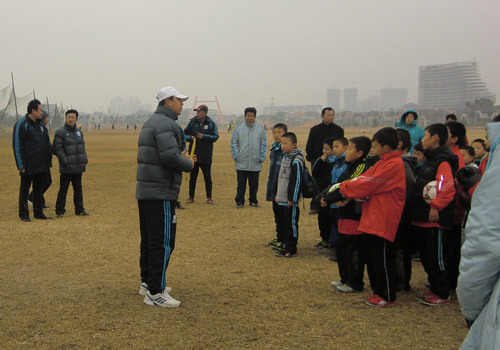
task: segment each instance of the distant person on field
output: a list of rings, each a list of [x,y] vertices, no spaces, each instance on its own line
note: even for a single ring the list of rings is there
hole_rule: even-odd
[[[47,209],[50,207],[46,205],[46,201],[44,195],[45,193],[51,185],[52,183],[52,179],[50,169],[51,166],[52,168],[52,161],[50,161],[49,167],[49,171],[45,173],[44,180],[43,178],[42,193],[42,197],[43,209]],[[45,126],[45,130],[44,130],[47,134],[47,136],[50,140],[50,138],[48,130],[49,116],[44,110],[43,113],[41,120],[44,126]],[[33,203],[33,192],[31,192],[28,197],[28,201],[32,203]]]
[[[465,230],[466,241],[463,245],[457,294],[462,312],[470,329],[461,349],[500,349],[500,339],[498,311],[498,301],[500,297],[500,222],[497,217],[500,212],[500,180],[500,153],[499,149],[500,141],[500,117],[487,125],[488,137],[491,143],[490,161],[484,174],[472,198],[472,204]]]
[[[423,139],[424,133],[424,129],[417,125],[418,113],[413,110],[408,110],[403,113],[399,122],[395,123],[395,128],[401,128],[406,130],[410,133],[411,141],[411,147],[409,152],[413,152],[413,147],[417,144]]]
[[[452,113],[453,114],[448,114],[445,119],[445,123],[453,122],[457,122],[457,117],[456,115]]]
[[[16,163],[21,179],[19,191],[19,216],[23,222],[30,222],[28,203],[28,194],[32,182],[33,184],[33,204],[34,218],[43,220],[51,218],[44,215],[43,210],[43,192],[44,182],[50,169],[52,154],[50,148],[50,142],[47,129],[41,121],[43,113],[41,104],[39,100],[34,99],[28,103],[26,116],[14,124],[13,137],[13,150]]]
[[[263,126],[255,122],[257,112],[254,107],[247,107],[244,112],[244,116],[245,122],[235,128],[231,140],[231,154],[234,161],[237,174],[237,193],[235,198],[236,208],[243,208],[245,201],[246,184],[248,179],[249,191],[249,198],[250,206],[259,207],[257,196],[259,181],[259,175],[262,168],[262,163],[266,160],[267,144],[265,131]]]
[[[285,236],[283,228],[283,225],[280,220],[279,205],[275,201],[277,191],[278,179],[280,169],[282,160],[284,154],[281,148],[281,138],[288,130],[285,124],[278,123],[273,126],[272,133],[274,142],[271,147],[270,154],[270,161],[269,172],[266,191],[266,200],[272,202],[273,211],[276,228],[276,238],[272,239],[267,245],[279,249],[284,248],[285,240]]]
[[[185,138],[186,142],[190,142],[189,153],[191,154],[195,138],[196,140],[196,145],[194,154],[198,157],[193,169],[190,171],[189,184],[189,197],[185,203],[194,203],[196,183],[200,167],[204,176],[206,195],[206,202],[209,204],[214,204],[212,197],[212,183],[211,170],[213,150],[213,144],[218,140],[219,136],[218,129],[216,124],[207,114],[209,108],[205,105],[201,105],[196,109],[196,116],[192,118],[187,126],[184,130]]]
[[[300,213],[299,201],[301,197],[301,188],[302,172],[305,162],[302,152],[297,149],[297,138],[295,134],[291,132],[287,132],[281,138],[281,148],[283,152],[283,156],[278,177],[277,191],[275,201],[278,205],[280,219],[279,220],[282,226],[285,238],[285,247],[276,252],[276,257],[292,258],[297,255],[298,229],[298,225]]]
[[[333,108],[329,107],[325,107],[322,111],[322,122],[316,125],[310,129],[305,151],[306,151],[306,160],[313,164],[317,158],[322,157],[323,151],[323,140],[329,137],[344,137],[344,129],[338,125],[334,123],[335,117],[335,112]],[[316,201],[311,201],[310,210],[309,214],[317,214],[320,204]],[[318,193],[323,189],[318,187],[316,183],[315,186]]]
[[[158,106],[155,113],[144,123],[139,136],[137,162],[137,176],[136,197],[138,201],[141,234],[140,255],[141,284],[139,294],[144,296],[144,304],[172,308],[179,307],[181,303],[170,296],[171,288],[166,286],[166,270],[175,245],[177,218],[175,210],[182,180],[182,172],[190,172],[196,159],[190,159],[187,150],[182,151],[183,143],[182,129],[176,122],[188,97],[179,93],[175,88],[168,86],[161,89],[156,96]]]
[[[76,125],[78,118],[78,111],[74,109],[69,109],[65,115],[65,125],[56,131],[53,142],[53,152],[57,157],[59,161],[60,183],[56,204],[56,212],[57,218],[62,218],[66,211],[65,207],[68,188],[71,182],[73,189],[73,199],[75,210],[75,215],[82,216],[90,215],[85,211],[83,203],[82,175],[85,171],[88,160],[85,148],[85,143],[82,131]]]

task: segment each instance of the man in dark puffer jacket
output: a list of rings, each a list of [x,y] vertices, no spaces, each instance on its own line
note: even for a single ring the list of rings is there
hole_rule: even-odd
[[[72,183],[74,195],[75,214],[81,216],[86,216],[90,215],[85,211],[83,204],[82,179],[82,173],[85,172],[88,161],[87,155],[85,149],[85,144],[82,132],[77,126],[78,114],[77,110],[71,109],[65,113],[65,125],[56,131],[53,142],[53,152],[57,157],[59,161],[60,181],[60,186],[56,203],[56,212],[57,218],[62,218],[65,212],[66,197],[70,182]]]

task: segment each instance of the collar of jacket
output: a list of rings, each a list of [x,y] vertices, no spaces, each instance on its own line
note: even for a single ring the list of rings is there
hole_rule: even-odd
[[[284,155],[287,157],[292,157],[298,154],[300,154],[299,150],[297,149],[299,148],[295,148],[293,152],[291,153],[285,153]]]
[[[321,125],[326,128],[334,127],[335,123],[333,122],[330,124],[326,124],[323,122],[322,122],[318,125]]]
[[[271,151],[276,150],[280,148],[281,148],[281,142],[274,142],[271,147],[272,148]]]
[[[403,153],[404,152],[394,151],[392,152],[386,153],[381,156],[382,161],[383,160],[387,160],[392,158],[401,157]]]
[[[254,127],[256,123],[255,122],[253,123],[249,123],[245,122],[246,126],[252,128]]]
[[[333,162],[335,162],[339,161],[343,158],[345,157],[345,153],[343,153],[339,156],[331,156],[334,157]]]
[[[173,120],[177,120],[178,119],[178,115],[177,115],[169,108],[168,107],[159,105],[156,110],[155,113],[156,114],[162,114],[173,119]]]
[[[365,161],[364,158],[359,158],[353,162],[347,162],[345,163],[349,166],[348,167],[352,169],[352,168],[356,168],[357,166]]]
[[[333,156],[328,156],[327,158],[327,162],[330,163],[336,162],[334,161],[338,158],[336,156],[332,155]]]
[[[76,127],[76,123],[74,126],[69,126],[66,122],[64,125],[65,129],[67,129],[69,131],[75,131]]]
[[[28,115],[27,113],[25,116],[25,117],[27,120],[29,122],[36,125],[37,124],[39,124],[41,120],[39,120],[33,121]]]
[[[203,121],[203,122],[197,120],[196,116],[195,116],[189,121],[194,122],[198,122],[202,124],[207,123],[208,123],[212,120],[208,117],[210,116],[206,116],[204,120]]]

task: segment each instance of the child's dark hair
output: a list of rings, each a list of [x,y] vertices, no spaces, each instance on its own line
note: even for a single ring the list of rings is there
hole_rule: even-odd
[[[297,142],[297,137],[295,133],[291,132],[287,132],[281,136],[283,137],[281,138],[289,138],[291,142],[296,144]]]
[[[368,137],[364,136],[360,136],[349,139],[349,142],[353,143],[355,146],[356,151],[361,151],[363,152],[362,159],[366,158],[370,151],[372,142],[371,141]]]
[[[384,127],[376,132],[371,140],[376,141],[382,146],[389,146],[392,150],[396,150],[398,145],[399,139],[398,135],[395,128],[389,127]]]
[[[244,116],[245,116],[249,113],[253,113],[256,117],[257,115],[257,111],[255,107],[248,107],[246,108],[245,108],[244,112]]]
[[[457,117],[453,112],[452,114],[448,114],[445,119],[445,120],[447,123],[449,118],[450,119],[454,121],[455,122],[457,122]]]
[[[460,147],[466,146],[466,131],[465,127],[462,123],[456,122],[447,122],[446,125],[450,131],[451,137],[457,137],[457,145]]]
[[[424,129],[429,133],[430,136],[438,135],[439,139],[439,145],[442,146],[446,144],[448,137],[448,131],[447,127],[443,124],[437,123],[428,126]]]
[[[404,129],[398,128],[396,131],[398,135],[399,141],[403,142],[402,143],[402,151],[406,151],[410,150],[411,146],[411,139],[410,135],[408,131]]]
[[[478,138],[480,139],[476,139],[472,141],[471,146],[474,142],[475,144],[476,142],[481,144],[483,148],[486,148],[485,141],[486,140],[482,139]]]
[[[323,144],[325,144],[329,146],[331,149],[333,146],[333,142],[338,138],[334,137],[328,137],[323,140]]]
[[[282,123],[278,123],[274,125],[272,129],[273,130],[277,128],[278,128],[282,129],[286,134],[288,132],[287,125]]]
[[[343,137],[334,137],[332,144],[336,141],[340,142],[343,146],[347,146],[349,141],[348,140],[347,138]]]
[[[464,146],[459,148],[461,149],[459,150],[466,150],[468,152],[469,156],[473,157],[474,159],[475,155],[475,151],[473,147],[471,146]]]
[[[419,143],[415,145],[413,149],[415,150],[413,151],[418,151],[424,153],[423,147],[421,143]]]

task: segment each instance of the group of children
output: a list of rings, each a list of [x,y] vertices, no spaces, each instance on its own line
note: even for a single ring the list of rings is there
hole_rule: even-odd
[[[480,169],[487,161],[487,142],[478,138],[468,147],[465,128],[460,122],[451,122],[444,124],[433,124],[428,126],[420,143],[413,146],[408,130],[386,127],[378,130],[371,139],[365,136],[346,138],[328,138],[323,141],[323,155],[312,163],[312,175],[322,191],[313,199],[319,201],[321,208],[318,212],[318,224],[321,240],[316,246],[335,249],[340,279],[331,282],[331,286],[344,293],[362,292],[364,286],[364,272],[366,268],[373,294],[363,300],[369,306],[386,307],[395,305],[396,291],[410,291],[412,255],[417,249],[428,279],[429,292],[416,298],[423,304],[430,306],[450,304],[450,291],[456,288],[460,258],[461,230],[472,194],[480,179]],[[297,137],[283,124],[276,124],[273,129],[273,144],[270,157],[270,167],[266,199],[272,201],[277,235],[269,244],[275,250],[278,257],[292,258],[297,256],[300,189],[305,164],[303,155],[297,148]]]

